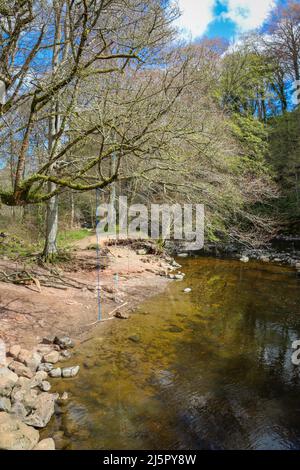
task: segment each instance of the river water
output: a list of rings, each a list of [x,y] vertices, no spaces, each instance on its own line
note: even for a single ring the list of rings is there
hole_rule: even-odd
[[[78,378],[56,383],[61,391],[66,390],[70,396],[68,403],[62,408],[46,431],[49,436],[55,434],[59,448],[75,449],[300,449],[300,367],[292,364],[292,342],[300,338],[300,281],[291,269],[266,264],[254,263],[243,264],[237,261],[200,258],[180,261],[186,274],[185,282],[172,282],[165,292],[144,303],[128,320],[107,322],[105,328],[94,331],[95,338],[83,344],[77,351],[76,360],[82,367]],[[183,293],[184,287],[192,287],[192,293]]]

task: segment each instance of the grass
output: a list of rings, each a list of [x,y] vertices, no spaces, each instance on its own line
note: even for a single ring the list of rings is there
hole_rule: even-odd
[[[57,241],[59,246],[67,246],[73,243],[74,242],[79,241],[85,238],[90,235],[91,235],[91,231],[90,229],[80,228],[81,229],[76,229],[72,230],[64,231],[59,232]]]

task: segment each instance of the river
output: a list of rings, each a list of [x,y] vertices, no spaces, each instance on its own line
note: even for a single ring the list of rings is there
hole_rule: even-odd
[[[81,345],[76,354],[76,360],[81,366],[79,377],[67,381],[55,382],[55,388],[69,393],[70,399],[55,417],[45,432],[49,435],[57,434],[58,447],[70,449],[249,449],[300,449],[300,367],[292,364],[292,342],[300,338],[300,282],[292,269],[261,263],[241,263],[237,261],[208,258],[179,260],[187,277],[184,282],[172,282],[164,293],[152,298],[140,306],[128,320],[115,320],[92,332],[96,337]],[[192,293],[183,293],[184,287],[192,287]]]

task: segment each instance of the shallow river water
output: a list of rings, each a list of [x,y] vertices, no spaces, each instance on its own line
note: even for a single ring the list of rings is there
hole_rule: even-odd
[[[69,392],[70,399],[46,430],[48,435],[56,434],[58,447],[74,449],[300,449],[300,367],[292,364],[292,342],[300,338],[300,282],[291,269],[265,264],[201,258],[180,261],[187,276],[184,282],[172,282],[165,292],[144,303],[128,320],[107,322],[104,329],[94,330],[95,338],[85,343],[77,351],[76,360],[81,366],[79,377],[67,381],[55,382],[60,390]],[[192,293],[183,293],[184,287],[192,287]]]

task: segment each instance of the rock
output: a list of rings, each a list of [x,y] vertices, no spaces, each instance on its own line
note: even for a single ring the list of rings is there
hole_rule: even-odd
[[[48,376],[48,373],[45,371],[38,371],[30,382],[30,387],[32,388],[36,387],[40,387],[42,383],[42,382],[46,380]]]
[[[11,402],[9,398],[5,397],[0,397],[0,411],[10,412],[11,410]]]
[[[3,368],[0,368],[0,396],[9,397],[11,393],[13,388],[17,382],[18,380],[18,376],[13,372],[9,369],[5,367],[1,367]]]
[[[8,352],[9,355],[15,359],[17,359],[18,356],[21,350],[21,346],[19,345],[13,345],[15,346],[11,346]]]
[[[184,276],[180,274],[176,274],[178,275],[175,275],[175,279],[178,280],[183,280],[184,278]]]
[[[35,429],[25,424],[17,418],[5,412],[0,412],[0,427],[1,431],[0,436],[0,450],[30,450],[34,448],[37,444],[39,440],[39,432]]]
[[[74,344],[70,337],[65,336],[63,337],[55,337],[54,342],[54,344],[58,345],[61,349],[69,349],[74,347]]]
[[[56,368],[49,371],[49,376],[53,378],[57,378],[61,377],[62,373],[62,372],[61,368]]]
[[[248,263],[250,260],[248,256],[242,256],[240,259],[240,261],[244,263]]]
[[[13,404],[17,403],[21,403],[23,404],[26,410],[26,414],[30,413],[35,407],[36,401],[38,397],[38,391],[33,389],[29,389],[17,387],[15,387],[11,395],[11,400]]]
[[[187,288],[186,289],[185,288],[183,292],[185,293],[189,293],[193,291],[192,290],[191,288]]]
[[[17,361],[13,361],[9,366],[9,369],[16,373],[19,377],[20,376],[26,377],[31,379],[33,376],[34,375],[31,369],[28,368],[28,367],[21,363]]]
[[[48,373],[52,370],[54,369],[54,368],[53,364],[49,363],[41,363],[38,368],[38,371],[44,371]]]
[[[72,353],[68,350],[62,350],[61,353],[60,360],[64,360],[63,361],[70,359],[72,357]]]
[[[140,336],[138,335],[132,335],[128,337],[129,340],[133,342],[138,343],[140,342]]]
[[[59,398],[64,401],[68,400],[69,397],[67,392],[63,392],[62,396]]]
[[[173,280],[177,277],[173,274],[169,274],[168,277],[169,279]]]
[[[188,257],[188,253],[179,253],[177,256],[181,258],[187,258]]]
[[[142,256],[147,255],[148,253],[146,249],[141,249],[136,251],[137,255]]]
[[[22,421],[23,421],[26,416],[28,413],[23,403],[21,402],[17,402],[12,405],[11,411],[10,413],[14,416]]]
[[[54,350],[55,351],[52,351],[43,356],[43,362],[46,363],[57,364],[55,363],[59,362],[60,356],[59,352]]]
[[[33,449],[34,450],[45,450],[49,451],[51,450],[55,450],[55,443],[53,439],[52,438],[48,438],[40,441]]]
[[[119,319],[129,319],[130,317],[130,315],[124,312],[118,311],[117,311],[114,316]]]
[[[51,384],[47,381],[43,381],[40,386],[40,389],[44,392],[49,392],[51,389]]]
[[[34,372],[36,371],[42,359],[41,355],[36,352],[30,352],[22,348],[18,356],[18,361],[22,363]]]
[[[62,377],[66,378],[75,377],[78,373],[80,369],[80,367],[79,366],[75,366],[73,367],[63,368],[62,371]]]
[[[261,256],[260,259],[260,261],[267,263],[270,262],[270,258],[266,256]]]
[[[24,421],[27,425],[32,426],[39,428],[44,428],[49,422],[55,410],[54,405],[57,398],[57,394],[41,393],[37,398],[35,402],[33,411],[30,415],[25,417]]]

